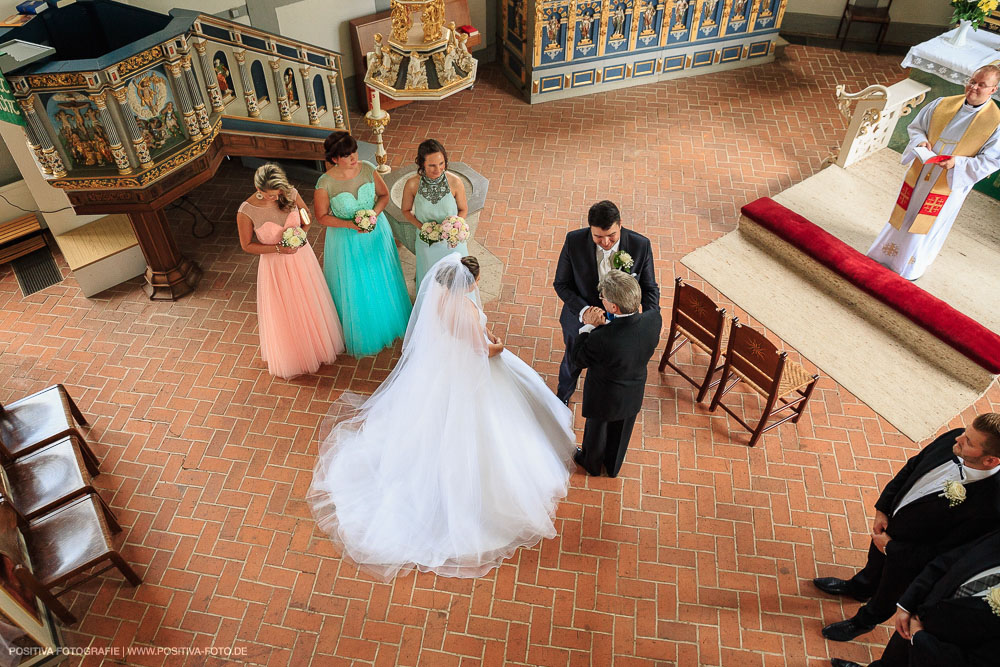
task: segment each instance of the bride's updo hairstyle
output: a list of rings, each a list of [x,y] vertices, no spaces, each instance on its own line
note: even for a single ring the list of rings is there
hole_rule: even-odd
[[[330,134],[324,141],[325,161],[335,165],[335,161],[341,158],[347,157],[358,151],[358,144],[351,134],[347,131],[339,130]]]
[[[427,156],[437,153],[441,153],[445,161],[445,168],[447,171],[448,163],[448,156],[446,151],[442,144],[434,139],[428,139],[419,144],[415,161],[417,168],[418,174],[424,175],[425,171],[425,163]]]
[[[461,258],[460,262],[471,274],[474,280],[479,278],[480,271],[480,265],[477,258],[473,256],[466,256]]]
[[[451,291],[467,292],[471,288],[479,274],[480,267],[477,258],[472,256],[461,257],[458,262],[441,263],[434,275],[436,282]]]

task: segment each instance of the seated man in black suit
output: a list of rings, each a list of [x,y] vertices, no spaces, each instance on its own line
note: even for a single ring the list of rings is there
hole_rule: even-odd
[[[623,227],[619,210],[615,204],[606,200],[593,204],[588,213],[588,228],[568,232],[560,254],[553,285],[563,304],[560,319],[566,350],[560,366],[557,396],[566,404],[575,391],[581,369],[573,364],[573,351],[585,312],[604,313],[598,293],[598,283],[612,270],[619,269],[630,274],[638,280],[642,293],[641,304],[643,312],[659,309],[659,289],[656,282],[650,241],[639,233]]]
[[[930,667],[935,666],[990,667],[1000,664],[1000,531],[996,531],[969,545],[964,545],[937,558],[928,565],[905,591],[898,604],[895,621],[896,629],[880,659],[871,663],[869,667]],[[861,667],[856,663],[835,658],[830,661],[834,667]]]
[[[593,476],[600,476],[602,464],[609,477],[616,477],[621,467],[636,418],[641,408],[647,374],[647,365],[658,344],[662,322],[658,308],[638,313],[642,294],[637,280],[623,271],[611,271],[600,282],[600,293],[604,309],[586,314],[574,350],[573,363],[578,368],[589,368],[584,385],[582,413],[586,420],[582,447],[573,459]],[[605,309],[613,317],[609,322],[604,316]]]
[[[985,413],[975,418],[970,427],[946,432],[909,460],[898,474],[888,483],[877,501],[867,565],[849,580],[829,577],[813,579],[817,588],[831,594],[850,596],[865,603],[852,618],[829,625],[823,629],[823,636],[835,641],[850,641],[891,617],[902,594],[924,566],[940,554],[996,529],[1000,522],[1000,450],[1000,413]]]

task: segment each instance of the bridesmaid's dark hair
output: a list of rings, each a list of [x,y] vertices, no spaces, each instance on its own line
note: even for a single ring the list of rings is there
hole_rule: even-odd
[[[427,156],[436,153],[441,153],[445,161],[445,167],[447,170],[448,162],[448,156],[446,151],[442,144],[434,139],[428,139],[419,144],[415,161],[418,173],[424,176],[424,167]]]
[[[349,156],[358,151],[358,146],[357,142],[349,132],[341,130],[331,133],[324,141],[325,160],[331,164],[337,159]]]
[[[474,280],[478,278],[480,273],[480,265],[478,259],[474,256],[466,256],[461,258],[460,262],[471,274]]]

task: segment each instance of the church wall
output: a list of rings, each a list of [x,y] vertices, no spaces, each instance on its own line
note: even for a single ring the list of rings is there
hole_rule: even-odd
[[[946,26],[950,21],[952,14],[952,9],[947,1],[931,2],[924,0],[894,0],[890,13],[890,18],[895,22]],[[828,0],[788,0],[786,14],[796,13],[835,17],[839,20],[844,8],[844,3]]]
[[[929,40],[949,29],[953,10],[947,2],[928,2],[924,0],[895,0],[890,11],[891,22],[886,35],[885,44],[908,47]],[[833,38],[837,31],[844,6],[843,2],[828,0],[789,0],[781,32],[789,36]],[[850,30],[850,41],[855,43],[874,42],[878,26],[874,24],[854,23]],[[868,4],[874,4],[876,0],[867,0]]]

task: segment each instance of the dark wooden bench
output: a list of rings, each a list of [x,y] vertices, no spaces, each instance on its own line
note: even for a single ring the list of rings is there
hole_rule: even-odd
[[[47,246],[38,218],[33,214],[28,214],[6,222],[0,223],[0,264],[4,264]]]

